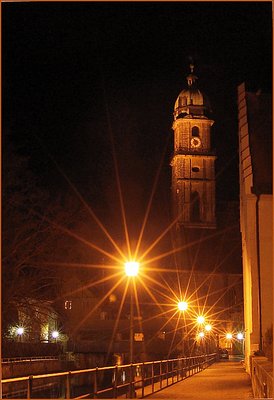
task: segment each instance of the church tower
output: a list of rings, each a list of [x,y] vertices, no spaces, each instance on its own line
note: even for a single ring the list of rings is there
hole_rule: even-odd
[[[211,110],[209,101],[205,95],[197,87],[197,78],[193,72],[194,67],[191,63],[190,68],[190,73],[187,77],[187,88],[181,91],[175,103],[174,110],[174,121],[172,127],[174,131],[174,151],[171,162],[172,172],[172,197],[174,217],[177,219],[177,226],[182,228],[209,229],[216,228],[215,207],[215,170],[214,165],[216,157],[214,152],[211,147],[211,128],[214,121],[208,118],[208,114]]]

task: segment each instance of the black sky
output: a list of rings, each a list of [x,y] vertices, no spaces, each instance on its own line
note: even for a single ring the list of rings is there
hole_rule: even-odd
[[[3,134],[21,146],[21,152],[30,156],[30,165],[44,186],[53,191],[63,190],[66,184],[48,155],[49,153],[90,202],[101,203],[102,197],[107,195],[114,171],[109,133],[113,134],[121,175],[149,192],[164,149],[167,145],[160,183],[162,193],[170,191],[170,168],[168,164],[172,149],[172,115],[174,103],[179,93],[186,85],[185,77],[188,72],[189,54],[194,57],[200,88],[206,92],[211,101],[215,123],[213,133],[213,140],[218,156],[217,167],[217,196],[221,199],[236,199],[238,194],[237,167],[237,85],[243,81],[247,82],[250,89],[271,90],[272,64],[272,37],[271,2],[96,2],[2,3],[3,107]]]

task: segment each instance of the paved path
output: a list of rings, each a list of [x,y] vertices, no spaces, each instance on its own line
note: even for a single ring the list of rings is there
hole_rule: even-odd
[[[206,369],[186,379],[153,394],[146,396],[150,399],[166,399],[171,400],[175,399],[186,400],[221,400],[225,399],[236,400],[249,399],[253,398],[250,378],[239,361],[229,360],[222,360],[222,361],[215,363]]]

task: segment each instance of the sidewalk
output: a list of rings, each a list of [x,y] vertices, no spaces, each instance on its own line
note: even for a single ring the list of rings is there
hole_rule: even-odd
[[[202,400],[219,400],[228,399],[233,400],[252,399],[253,397],[250,378],[239,361],[229,360],[223,360],[212,365],[206,369],[186,379],[155,393],[150,395],[146,393],[148,398],[155,399],[159,399]]]

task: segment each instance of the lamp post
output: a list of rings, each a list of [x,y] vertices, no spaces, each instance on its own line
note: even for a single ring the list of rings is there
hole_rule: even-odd
[[[133,328],[133,286],[131,281],[130,290],[130,358],[130,363],[134,362],[133,361],[133,338],[134,340],[133,333],[134,335]],[[130,278],[133,278],[138,275],[139,269],[139,263],[135,261],[130,261],[125,263],[125,271],[126,275]]]
[[[18,327],[16,331],[16,333],[18,336],[19,342],[23,341],[22,340],[22,336],[24,333],[24,328],[22,327]]]
[[[204,353],[205,352],[204,343],[204,338],[205,334],[203,330],[204,329],[205,317],[202,315],[198,315],[196,319],[196,321],[199,327],[198,328],[199,332],[198,335],[200,350],[201,351]]]
[[[55,339],[55,343],[57,343],[57,340],[59,336],[59,332],[55,330],[55,331],[52,332],[52,338]]]
[[[133,300],[133,282],[131,282],[130,287],[130,333],[129,331],[130,337],[130,348],[129,363],[132,364],[133,362],[133,347],[134,335],[134,331]],[[132,279],[138,275],[139,269],[139,263],[135,261],[130,261],[125,263],[125,272],[128,277]],[[130,398],[136,397],[134,396],[133,379],[133,373],[132,366],[130,370],[131,378],[130,390],[129,394]]]
[[[240,349],[242,354],[244,354],[244,334],[242,332],[238,332],[237,337],[239,343],[241,344]]]
[[[206,341],[206,352],[209,353],[210,353],[211,343],[211,337],[209,336]],[[205,330],[209,333],[208,334],[211,332],[212,328],[213,327],[209,324],[206,324],[205,326]]]
[[[179,301],[178,303],[178,307],[179,311],[184,312],[188,309],[188,303],[184,301]],[[184,357],[185,350],[185,320],[182,329],[182,354]]]

